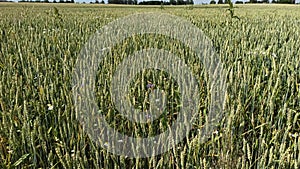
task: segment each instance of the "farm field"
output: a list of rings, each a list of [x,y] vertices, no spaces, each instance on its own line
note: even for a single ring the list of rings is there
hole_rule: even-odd
[[[230,16],[229,5],[200,5],[179,7],[102,5],[88,4],[45,4],[23,3],[0,3],[0,153],[0,168],[149,168],[192,168],[292,168],[296,169],[300,167],[300,5],[233,5],[234,17]],[[73,93],[73,80],[78,56],[91,36],[104,26],[117,19],[134,14],[147,12],[164,13],[180,17],[198,28],[210,39],[223,67],[226,89],[224,101],[224,115],[206,141],[202,142],[199,134],[209,113],[209,107],[211,103],[208,74],[202,62],[186,47],[180,42],[162,35],[139,35],[128,38],[112,47],[107,55],[108,59],[100,63],[95,84],[95,96],[99,110],[112,127],[122,133],[136,137],[153,136],[168,129],[180,108],[178,85],[164,72],[148,70],[135,77],[134,82],[130,82],[130,90],[128,95],[136,108],[147,109],[150,104],[144,102],[150,80],[157,87],[165,90],[170,100],[167,104],[169,108],[161,117],[159,121],[143,124],[133,123],[120,116],[111,101],[112,96],[109,92],[112,78],[117,66],[127,56],[135,51],[151,47],[169,50],[182,58],[196,77],[199,88],[199,110],[193,115],[197,118],[192,125],[192,129],[182,141],[171,149],[161,154],[144,158],[133,158],[112,153],[97,144],[87,133],[78,119],[77,108]]]

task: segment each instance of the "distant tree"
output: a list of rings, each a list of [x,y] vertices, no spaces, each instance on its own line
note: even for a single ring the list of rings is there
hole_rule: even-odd
[[[104,0],[102,0],[101,3],[101,4],[105,4]]]
[[[176,5],[177,1],[176,3],[176,0],[170,0],[170,4],[172,5]]]
[[[177,0],[177,3],[175,4],[180,5],[186,4],[184,2],[184,0]]]
[[[64,3],[66,1],[62,0],[59,0],[59,3]]]
[[[97,0],[94,2],[97,4],[99,4],[99,1]]]
[[[108,4],[122,4],[124,2],[121,0],[108,0]]]
[[[218,4],[224,4],[223,0],[218,0]]]
[[[162,5],[162,2],[160,1],[143,1],[138,4],[140,5]]]
[[[216,4],[216,1],[215,0],[211,0],[210,3],[211,4]]]
[[[53,0],[53,3],[57,3],[56,0]]]
[[[250,0],[250,3],[257,3],[257,0]]]
[[[236,1],[235,4],[244,4],[244,2],[242,1]]]
[[[278,0],[278,3],[285,4],[295,4],[295,0]]]

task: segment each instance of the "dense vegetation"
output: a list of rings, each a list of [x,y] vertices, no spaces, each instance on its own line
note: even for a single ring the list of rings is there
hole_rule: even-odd
[[[227,6],[195,6],[191,8],[182,7],[148,8],[111,6],[36,4],[0,4],[0,105],[0,168],[119,168],[293,168],[297,169],[300,165],[300,43],[300,9],[295,6],[275,5],[241,5],[229,10]],[[202,119],[206,117],[210,97],[206,79],[206,73],[199,61],[190,66],[198,78],[201,92],[201,107],[198,113],[198,117],[188,138],[166,153],[154,157],[133,159],[115,155],[96,145],[83,130],[76,118],[72,93],[72,74],[77,56],[89,37],[104,25],[118,18],[138,12],[164,12],[176,15],[187,19],[200,29],[211,39],[218,54],[223,63],[226,74],[227,92],[225,103],[225,115],[218,127],[205,143],[201,143],[198,132],[202,126]],[[109,101],[108,84],[102,80],[113,73],[112,62],[105,62],[99,70],[99,74],[104,73],[105,77],[99,76],[95,91],[100,107],[113,127],[137,136],[145,135],[146,127],[162,130],[158,125],[140,126],[120,120]],[[113,48],[115,61],[120,61],[122,54],[151,45],[172,50],[187,58],[192,57],[179,42],[164,43],[169,40],[164,37],[141,36],[117,45]],[[138,85],[132,87],[132,97]],[[172,114],[168,114],[166,119],[172,119]],[[155,77],[151,71],[148,78]],[[170,123],[165,123],[161,126],[166,127]]]

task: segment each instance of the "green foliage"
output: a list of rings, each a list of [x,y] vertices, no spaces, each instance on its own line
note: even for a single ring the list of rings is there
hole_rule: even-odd
[[[227,9],[230,13],[230,17],[233,19],[237,19],[240,20],[240,18],[238,16],[234,15],[234,9],[233,4],[231,0],[228,0],[229,8]]]
[[[161,3],[160,8],[162,10],[164,10],[164,5],[165,4]]]

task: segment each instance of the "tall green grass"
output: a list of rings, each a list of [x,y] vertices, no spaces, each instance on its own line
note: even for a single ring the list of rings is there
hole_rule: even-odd
[[[232,20],[225,8],[218,6],[211,8],[193,7],[193,9],[164,7],[163,11],[158,8],[127,8],[84,5],[56,5],[57,10],[51,5],[14,4],[0,7],[0,97],[0,168],[7,168],[182,168],[299,168],[300,162],[300,44],[299,36],[300,32],[300,10],[293,6],[238,6],[233,11],[241,20]],[[225,115],[218,128],[206,143],[200,143],[200,136],[198,132],[201,128],[209,106],[209,96],[206,78],[207,74],[199,61],[193,65],[193,70],[198,78],[201,91],[201,105],[198,118],[188,138],[169,151],[158,156],[140,159],[131,159],[127,157],[114,155],[99,147],[83,132],[82,127],[76,119],[72,94],[72,74],[77,56],[87,40],[98,29],[117,18],[138,12],[151,12],[149,11],[171,13],[185,18],[201,29],[212,41],[223,63],[226,74],[227,88]],[[99,76],[96,91],[98,102],[111,125],[126,133],[138,136],[159,130],[160,123],[154,126],[141,126],[120,120],[111,107],[105,108],[109,104],[108,83],[103,82],[104,77]],[[129,50],[137,50],[141,46],[157,45],[174,51],[188,60],[193,56],[182,46],[176,42],[169,44],[164,42],[169,41],[165,37],[149,36],[130,39],[122,44],[115,46],[113,58],[120,59],[119,55]],[[132,85],[132,96],[141,95],[135,91],[142,90],[144,84],[138,80],[143,78],[154,81],[159,78],[150,70],[137,79],[137,83]],[[108,76],[113,72],[112,65],[108,60],[98,72]],[[170,124],[172,117],[171,113],[162,126]],[[176,89],[176,83],[169,79],[171,89]],[[142,106],[142,100],[136,106]],[[138,100],[144,98],[132,98]]]

